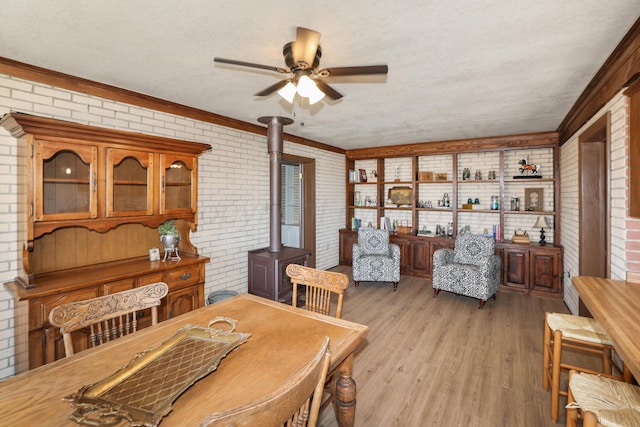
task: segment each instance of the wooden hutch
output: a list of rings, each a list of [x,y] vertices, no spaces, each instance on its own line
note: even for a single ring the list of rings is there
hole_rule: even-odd
[[[159,310],[159,319],[164,320],[200,307],[204,304],[205,265],[210,258],[200,256],[190,241],[189,233],[197,227],[197,175],[198,155],[209,149],[209,145],[79,124],[18,113],[9,113],[0,120],[0,124],[18,139],[18,178],[19,212],[18,235],[23,245],[18,277],[5,285],[15,298],[16,340],[16,372],[37,367],[65,356],[60,332],[48,324],[48,315],[52,308],[61,304],[91,298],[159,281],[169,284],[169,293]],[[162,247],[156,228],[168,219],[175,220],[181,232],[179,251],[180,260],[150,261],[149,249]],[[79,349],[87,346],[86,336],[79,333],[74,339]],[[144,317],[138,321],[142,325],[151,320]]]
[[[361,219],[363,226],[379,226],[387,218],[398,223],[398,233],[392,233],[391,240],[401,248],[401,274],[431,278],[433,253],[440,248],[452,248],[459,230],[469,223],[472,233],[492,233],[496,225],[501,231],[497,238],[496,253],[502,260],[502,289],[542,296],[562,298],[562,248],[557,242],[560,235],[557,207],[559,200],[559,143],[556,131],[532,134],[415,144],[352,150],[346,152],[346,227],[340,231],[340,265],[351,265],[352,247],[357,240],[357,232],[352,229],[353,218]],[[551,225],[546,231],[552,243],[538,244],[540,229],[531,230],[538,216],[544,216]],[[540,174],[519,174],[518,165],[523,158],[539,161]],[[509,239],[520,228],[529,232],[531,244],[514,243]],[[541,198],[539,206],[529,206],[525,199],[532,186],[539,192]],[[436,226],[441,224],[445,231],[450,224],[453,234],[436,234]],[[394,191],[407,200],[392,200]],[[519,205],[516,210],[510,203],[517,196]],[[440,200],[445,193],[447,200]]]

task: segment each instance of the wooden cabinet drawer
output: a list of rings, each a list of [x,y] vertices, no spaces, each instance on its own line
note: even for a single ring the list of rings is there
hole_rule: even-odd
[[[155,273],[153,274],[145,275],[138,278],[138,282],[137,285],[138,287],[143,286],[154,283],[161,282],[165,282],[164,274],[162,273]]]
[[[132,289],[134,281],[133,279],[126,279],[128,280],[123,280],[112,282],[102,285],[102,295],[107,295],[127,290]]]
[[[48,315],[52,309],[62,304],[89,299],[99,296],[99,287],[78,290],[74,292],[33,299],[35,300],[30,300],[29,315],[29,330],[33,330],[42,327],[48,323]]]
[[[190,285],[196,284],[200,282],[200,269],[199,265],[193,265],[186,267],[178,268],[171,270],[168,274],[168,278],[167,283],[170,289],[179,288]]]

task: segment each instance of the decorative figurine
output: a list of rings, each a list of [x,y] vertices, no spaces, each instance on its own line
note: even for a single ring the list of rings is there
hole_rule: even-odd
[[[465,180],[469,180],[470,178],[470,169],[468,168],[464,168],[462,174],[462,179]]]
[[[533,175],[538,175],[540,170],[540,166],[538,165],[533,165],[528,163],[528,159],[527,158],[523,158],[517,163],[520,165],[519,170],[520,174],[522,175],[530,173]]]

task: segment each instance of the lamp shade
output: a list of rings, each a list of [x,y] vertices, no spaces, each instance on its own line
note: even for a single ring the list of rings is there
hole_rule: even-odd
[[[317,89],[316,84],[308,76],[304,75],[299,78],[297,85],[297,91],[299,95],[303,97],[307,97]]]
[[[296,93],[296,87],[292,82],[288,82],[284,87],[277,92],[280,96],[290,103],[292,103]]]
[[[546,221],[546,217],[540,216],[539,216],[536,221],[535,225],[532,227],[537,228],[550,228],[550,226],[547,220]]]

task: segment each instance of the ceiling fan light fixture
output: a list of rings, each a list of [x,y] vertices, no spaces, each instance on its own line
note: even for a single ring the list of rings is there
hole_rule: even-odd
[[[310,98],[309,99],[310,106],[324,98],[325,94],[319,89],[314,81],[307,75],[304,75],[299,78],[297,86],[297,93],[302,97]]]
[[[293,100],[296,94],[297,90],[296,86],[291,82],[288,82],[283,88],[277,91],[278,94],[289,103],[293,103]]]
[[[300,96],[305,97],[309,97],[312,92],[313,94],[314,90],[318,90],[316,84],[306,75],[304,75],[299,78],[297,86],[297,92]]]
[[[308,99],[309,97],[309,104],[312,105],[318,102],[324,98],[325,94],[318,88],[314,85],[315,86],[315,90],[310,93]]]
[[[345,67],[320,68],[320,59],[322,55],[322,50],[319,44],[320,32],[301,27],[296,28],[296,40],[285,44],[282,51],[286,68],[269,66],[255,63],[215,57],[214,62],[254,68],[272,71],[283,74],[289,74],[289,76],[254,94],[259,97],[268,96],[277,91],[279,95],[289,103],[293,103],[296,93],[304,98],[308,98],[310,104],[316,103],[326,96],[335,101],[340,99],[344,96],[326,83],[322,78],[379,74],[386,75],[388,71],[388,65],[353,66]]]

